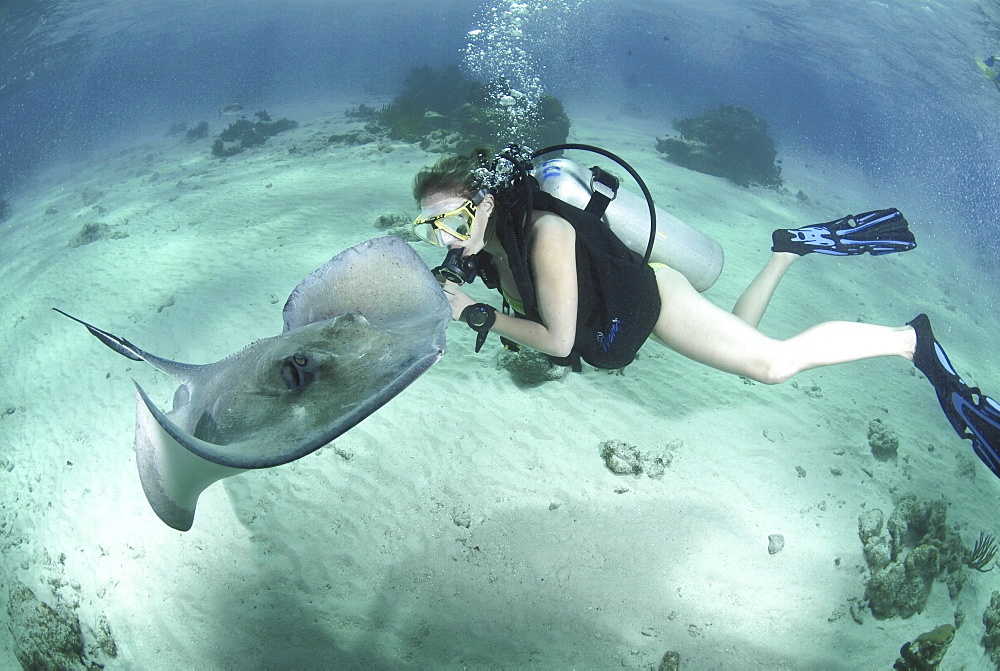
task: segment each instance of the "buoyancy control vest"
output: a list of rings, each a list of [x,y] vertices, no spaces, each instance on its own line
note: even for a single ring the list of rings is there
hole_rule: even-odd
[[[683,274],[699,292],[713,285],[725,262],[721,246],[677,218],[657,208],[641,176],[626,162],[609,151],[591,145],[571,143],[552,146],[532,153],[510,144],[498,157],[490,170],[484,165],[483,185],[496,194],[508,212],[496,234],[506,253],[513,278],[523,301],[523,316],[540,323],[527,245],[532,210],[549,211],[566,219],[576,231],[576,256],[579,300],[575,344],[569,357],[550,359],[579,371],[581,359],[598,368],[617,369],[629,364],[652,331],[659,316],[660,300],[655,274],[648,262],[662,263]],[[643,199],[619,187],[618,180],[598,167],[588,170],[566,158],[549,159],[536,168],[531,162],[544,155],[569,150],[583,150],[613,160],[633,178],[643,194]],[[478,274],[491,289],[499,287],[499,278],[485,251],[483,262],[478,264]],[[514,342],[500,338],[508,347],[517,348]]]
[[[603,211],[586,211],[562,201],[536,187],[532,192],[532,209],[547,211],[560,216],[572,225],[576,234],[576,260],[578,283],[578,307],[575,344],[568,358],[549,357],[555,364],[572,366],[574,370],[580,370],[580,359],[595,367],[606,369],[622,368],[633,361],[638,350],[652,332],[660,312],[660,299],[654,271],[639,254],[626,246],[601,218]],[[534,298],[534,289],[527,251],[512,254],[512,241],[500,239],[510,259],[518,258],[522,267],[511,269],[515,276],[528,279],[517,284],[523,297],[528,290]],[[532,301],[526,301],[526,318],[541,322],[537,309]],[[521,240],[527,240],[526,229]]]

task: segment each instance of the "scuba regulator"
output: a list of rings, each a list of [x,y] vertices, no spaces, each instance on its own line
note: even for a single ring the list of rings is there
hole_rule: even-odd
[[[478,263],[475,255],[467,257],[462,256],[463,249],[450,249],[441,265],[432,269],[433,275],[440,281],[446,280],[461,285],[472,282],[479,273]]]

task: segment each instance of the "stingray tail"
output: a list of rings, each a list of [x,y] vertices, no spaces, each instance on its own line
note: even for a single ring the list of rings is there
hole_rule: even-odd
[[[127,340],[102,330],[75,317],[57,308],[52,308],[53,310],[85,326],[94,336],[111,349],[124,356],[132,360],[139,361],[145,361],[145,353]]]

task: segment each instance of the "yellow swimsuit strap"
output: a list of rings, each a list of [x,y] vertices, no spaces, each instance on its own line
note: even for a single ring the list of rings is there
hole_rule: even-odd
[[[522,315],[526,314],[525,311],[523,301],[517,300],[511,297],[501,288],[501,293],[504,299],[516,313]]]

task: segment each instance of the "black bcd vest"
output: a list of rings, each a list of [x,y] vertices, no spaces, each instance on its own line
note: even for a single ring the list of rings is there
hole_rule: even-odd
[[[597,368],[618,369],[630,364],[652,331],[660,313],[660,298],[654,271],[643,260],[641,255],[628,248],[614,233],[600,216],[573,206],[543,191],[535,190],[532,195],[533,209],[547,211],[562,217],[574,227],[576,235],[576,260],[578,280],[578,313],[575,344],[569,357],[549,357],[554,363],[580,369],[580,359]],[[535,291],[530,267],[512,270],[515,275],[528,278],[531,287],[517,287],[523,295],[526,290]],[[527,318],[541,322],[538,313],[534,310]]]

